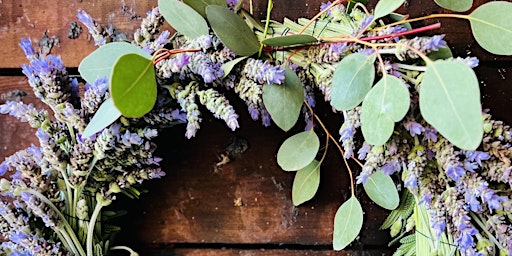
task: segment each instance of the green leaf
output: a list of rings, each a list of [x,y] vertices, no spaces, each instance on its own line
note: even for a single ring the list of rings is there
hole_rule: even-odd
[[[398,192],[394,183],[392,179],[389,175],[384,174],[382,170],[378,170],[369,177],[363,185],[365,191],[371,200],[380,206],[384,208],[389,210],[393,210],[398,207],[400,200]]]
[[[251,29],[252,30],[256,29],[262,32],[265,30],[265,25],[260,21],[256,19],[248,12],[244,9],[240,9],[240,13],[243,17]]]
[[[462,62],[457,60],[436,60],[438,61],[428,63],[421,85],[419,96],[419,103],[422,116],[429,123],[442,135],[456,146],[465,150],[474,150],[480,145],[483,134],[483,129],[482,112],[480,100],[480,94],[477,77],[471,68]]]
[[[230,61],[227,62],[222,65],[221,68],[224,72],[223,78],[227,77],[231,71],[236,65],[237,64],[241,61],[247,58],[246,56],[244,57],[239,57]]]
[[[206,7],[209,5],[217,5],[226,7],[227,5],[225,0],[183,0],[183,2],[193,8],[193,9],[204,17],[206,17]]]
[[[286,46],[303,45],[317,43],[318,39],[312,36],[308,35],[290,35],[286,36],[282,36],[270,38],[266,39],[262,41],[262,44],[274,47],[282,47]]]
[[[96,79],[104,77],[110,78],[113,66],[120,56],[131,53],[137,54],[147,58],[151,58],[151,55],[150,55],[137,46],[129,43],[123,42],[113,42],[102,46],[97,49],[83,59],[79,65],[78,70],[83,79],[92,85]]]
[[[331,101],[332,106],[338,110],[349,110],[360,104],[372,86],[375,74],[375,70],[373,64],[376,58],[375,54],[367,55],[360,53],[352,53],[341,60],[337,66],[332,78]]]
[[[180,33],[192,39],[200,36],[209,34],[209,28],[207,23],[203,17],[197,12],[193,8],[186,4],[177,0],[158,0],[158,6],[162,15],[169,24]]]
[[[377,19],[385,16],[391,13],[400,7],[405,1],[406,0],[379,0],[375,8],[375,12],[374,13],[375,19]]]
[[[89,137],[96,133],[105,128],[114,122],[121,116],[121,112],[116,108],[111,97],[103,102],[85,129],[82,134],[83,137]]]
[[[512,11],[512,3],[503,1],[497,1],[484,4],[479,7],[469,15],[469,18],[473,34],[478,44],[491,53],[499,55],[512,55],[512,23],[510,19]]]
[[[388,141],[394,130],[394,124],[402,119],[409,109],[410,99],[409,92],[402,80],[390,75],[385,75],[370,91],[366,96],[363,102],[361,110],[361,127],[364,138],[370,144],[378,146],[382,145]]]
[[[114,103],[124,116],[129,117],[140,117],[149,112],[156,102],[157,88],[153,64],[151,60],[135,54],[129,54],[121,56],[117,62],[116,62],[112,72],[110,88],[111,95]]]
[[[359,234],[362,228],[363,220],[363,212],[360,203],[354,195],[352,197],[342,204],[335,214],[334,225],[333,240],[333,244],[334,250],[342,250],[352,242]]]
[[[435,0],[436,3],[441,7],[457,12],[463,12],[467,11],[472,7],[473,1],[474,0]]]
[[[259,42],[256,36],[244,21],[242,18],[225,7],[214,5],[209,5],[206,9],[207,18],[212,28],[221,41],[231,50],[237,54],[243,56],[248,56],[252,55],[258,51],[260,46]]]
[[[305,167],[313,161],[315,157],[318,152],[320,144],[319,139],[315,132],[311,131],[306,131],[296,134],[285,140],[283,144],[279,148],[277,156],[277,161],[279,165],[283,170],[288,171],[295,171],[301,169]]]
[[[430,52],[427,56],[428,57],[433,61],[440,59],[442,60],[452,58],[453,56],[453,55],[449,47],[442,47],[444,48],[439,48],[438,50]]]
[[[292,188],[292,200],[294,205],[297,206],[313,198],[317,191],[319,187],[320,181],[320,167],[321,163],[317,160],[313,160],[310,164],[303,168],[298,170],[295,176]]]
[[[298,120],[304,99],[304,90],[300,80],[293,70],[286,68],[285,77],[285,82],[281,85],[275,84],[271,85],[265,84],[263,90],[263,101],[266,108],[271,116],[273,121],[282,129],[286,131],[290,130]]]
[[[395,13],[390,13],[389,16],[390,20],[395,22],[404,20],[408,17],[406,16],[401,14]],[[412,25],[411,27],[410,23],[404,23],[400,25],[402,26],[408,30],[410,30],[412,29]]]

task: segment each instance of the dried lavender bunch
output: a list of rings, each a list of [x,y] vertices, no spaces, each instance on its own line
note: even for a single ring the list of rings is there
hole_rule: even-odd
[[[159,120],[152,120],[151,124],[142,119],[130,122],[120,119],[96,134],[86,138],[81,135],[94,114],[105,100],[109,98],[106,79],[100,78],[93,84],[85,84],[83,96],[79,96],[79,86],[76,80],[69,77],[65,68],[59,57],[50,55],[47,57],[41,56],[34,50],[30,39],[23,39],[20,45],[27,57],[30,63],[23,66],[23,71],[35,93],[49,108],[53,114],[53,119],[47,110],[34,108],[31,104],[9,101],[0,106],[0,113],[13,116],[37,129],[36,133],[40,146],[33,146],[19,151],[0,164],[1,204],[0,219],[1,235],[7,239],[0,247],[5,254],[16,255],[98,255],[105,254],[109,248],[108,240],[100,240],[107,234],[102,229],[101,216],[103,207],[108,206],[121,193],[134,197],[140,194],[137,188],[144,180],[159,178],[166,174],[158,167],[161,159],[153,154],[157,146],[153,142],[159,132],[153,128],[163,123],[169,124],[181,118],[181,114],[175,111],[165,102],[158,103],[151,115],[163,117]]]

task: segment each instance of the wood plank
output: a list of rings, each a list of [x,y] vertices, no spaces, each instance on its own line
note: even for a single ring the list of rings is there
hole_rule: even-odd
[[[350,250],[338,252],[323,250],[318,251],[312,250],[275,249],[274,250],[264,249],[190,249],[174,248],[176,249],[157,250],[145,251],[140,255],[159,256],[169,255],[178,256],[190,256],[194,255],[209,256],[229,256],[240,255],[263,256],[261,255],[270,256],[335,256],[333,255],[342,256],[356,255],[375,256],[393,255],[390,250],[368,250],[363,252]]]
[[[60,40],[60,45],[52,50],[52,54],[61,55],[65,64],[69,67],[77,67],[81,59],[95,49],[93,43],[87,40],[87,31],[82,32],[79,38],[72,40],[67,37],[70,23],[77,20],[75,16],[79,9],[85,10],[102,25],[111,24],[130,37],[135,29],[140,25],[140,17],[144,17],[146,12],[158,4],[156,0],[144,1],[127,0],[117,1],[77,1],[55,0],[1,0],[0,5],[0,38],[4,47],[0,48],[0,68],[18,68],[26,61],[21,50],[18,46],[20,39],[30,37],[36,44],[42,36],[43,32],[47,31],[49,36],[57,36]],[[469,53],[480,57],[482,61],[512,60],[511,57],[490,56],[476,44],[469,30],[468,21],[451,19],[441,19],[442,28],[431,33],[447,33],[446,39],[456,54],[464,57]],[[301,17],[312,17],[318,12],[320,1],[310,0],[296,0],[292,6],[286,1],[275,1],[272,18],[281,21],[284,16],[294,19]],[[447,12],[435,5],[434,1],[410,1],[408,5],[400,9],[401,13],[410,13],[412,18],[432,13]],[[254,0],[255,15],[262,20],[266,14],[266,0]],[[372,9],[377,0],[369,0],[369,5]],[[475,6],[481,5],[485,0],[475,1]],[[435,22],[431,20],[417,25]]]

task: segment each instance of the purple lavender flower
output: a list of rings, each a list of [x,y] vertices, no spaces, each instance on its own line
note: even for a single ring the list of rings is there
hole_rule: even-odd
[[[374,16],[372,15],[368,15],[370,16],[367,16],[360,20],[358,26],[359,24],[359,27],[362,31],[362,29],[366,29],[373,21],[374,20]]]
[[[356,184],[365,184],[367,180],[370,176],[371,175],[367,172],[362,171],[356,178]]]
[[[424,131],[424,127],[422,125],[411,119],[404,124],[406,130],[409,131],[410,135],[412,136],[419,135]]]
[[[94,40],[96,46],[100,46],[106,44],[106,38],[98,31],[97,26],[93,19],[92,18],[88,13],[83,10],[80,10],[77,14],[77,19],[87,27],[89,32],[92,36]]]
[[[27,59],[31,60],[37,58],[37,54],[38,55],[35,51],[30,38],[22,38],[21,41],[22,42],[18,45],[21,47],[25,54],[27,58]]]
[[[322,2],[320,6],[320,11],[322,11],[329,7],[332,4],[331,1],[329,1],[325,3]],[[329,15],[331,11],[332,10],[327,10],[328,11],[325,13]]]
[[[371,148],[369,144],[365,141],[362,146],[358,151],[358,159],[361,160],[365,159],[368,152]]]
[[[339,133],[340,137],[340,141],[345,141],[353,137],[355,133],[355,129],[349,126],[345,126],[344,128],[342,125],[342,129],[340,129]]]
[[[456,240],[458,244],[459,249],[464,250],[471,249],[474,245],[474,241],[473,236],[477,234],[478,234],[478,232],[471,224],[467,224],[466,221],[462,221],[457,227],[457,228],[460,233]]]
[[[478,66],[479,64],[479,59],[476,57],[467,57],[465,58],[457,57],[456,60],[459,60],[463,62],[471,68],[474,68]]]
[[[460,178],[465,175],[466,171],[465,170],[461,165],[457,164],[449,164],[446,169],[445,171],[447,176],[457,182],[460,182]]]
[[[437,142],[438,138],[437,137],[437,132],[434,128],[430,127],[425,127],[424,130],[423,139],[424,141]]]
[[[489,153],[480,151],[475,151],[467,150],[469,151],[465,151],[465,153],[466,159],[467,159],[472,162],[476,162],[479,166],[482,166],[482,161],[485,161],[490,159],[490,157]]]
[[[401,164],[399,160],[397,159],[393,159],[393,160],[386,162],[381,168],[384,174],[389,175],[390,175],[399,170],[400,170],[401,166]]]
[[[502,209],[502,202],[506,202],[507,201],[507,197],[501,196],[497,196],[495,191],[491,189],[487,188],[488,189],[483,190],[481,194],[482,202],[487,204],[491,214],[493,210],[498,209]]]
[[[425,44],[425,50],[430,51],[435,51],[441,48],[443,48],[447,46],[446,41],[443,40],[443,39],[445,35],[433,35]]]

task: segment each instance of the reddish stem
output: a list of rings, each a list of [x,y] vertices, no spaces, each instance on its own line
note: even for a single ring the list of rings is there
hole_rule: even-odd
[[[419,33],[432,30],[437,29],[441,27],[441,23],[436,23],[434,24],[414,29],[408,30],[403,32],[395,33],[387,35],[368,37],[364,38],[360,38],[359,40],[364,41],[381,40],[382,39],[398,37],[413,34]]]

